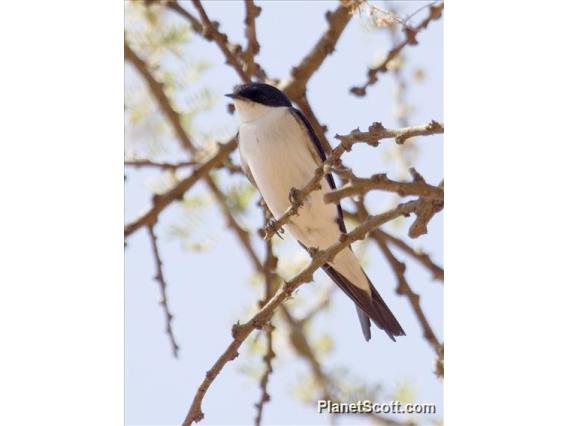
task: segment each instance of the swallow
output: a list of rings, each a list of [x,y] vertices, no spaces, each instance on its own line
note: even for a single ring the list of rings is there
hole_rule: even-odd
[[[271,84],[251,83],[240,86],[233,93],[225,95],[233,99],[239,122],[238,139],[242,168],[249,180],[257,189],[274,217],[280,218],[290,205],[290,195],[292,188],[303,188],[313,176],[315,170],[326,158],[325,152],[310,123],[299,109],[295,108],[285,94]],[[351,247],[347,247],[321,267],[333,281],[355,304],[363,335],[368,342],[371,337],[371,321],[394,341],[396,337],[406,335],[401,326],[362,268]],[[341,205],[324,203],[324,194],[336,188],[332,174],[327,174],[319,190],[313,191],[304,202],[298,216],[292,216],[284,227],[304,248],[326,248],[337,242],[342,234],[346,233]]]

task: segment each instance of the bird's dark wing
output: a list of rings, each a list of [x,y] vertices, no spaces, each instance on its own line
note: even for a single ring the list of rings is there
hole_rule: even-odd
[[[370,319],[378,327],[386,332],[386,333],[394,342],[396,336],[401,336],[405,335],[404,331],[390,310],[369,279],[367,278],[371,291],[370,295],[356,286],[327,262],[322,268],[326,273],[344,292],[348,296],[352,299],[356,306],[359,319],[364,336],[367,341],[371,338],[370,323]],[[293,115],[307,132],[312,143],[322,162],[326,159],[325,152],[310,123],[298,109],[290,108]],[[337,208],[338,213],[337,222],[342,233],[346,233],[342,209],[339,202]],[[326,178],[331,188],[335,190],[336,186],[331,174],[327,174]]]
[[[301,126],[301,127],[305,129],[319,157],[322,162],[326,160],[326,155],[322,145],[317,136],[313,128],[307,119],[301,111],[293,107],[289,107],[292,114],[297,120]],[[337,211],[338,213],[337,222],[341,232],[346,234],[346,228],[344,223],[343,212],[340,203],[337,203]],[[326,178],[332,190],[333,189],[337,189],[332,175],[327,173]]]

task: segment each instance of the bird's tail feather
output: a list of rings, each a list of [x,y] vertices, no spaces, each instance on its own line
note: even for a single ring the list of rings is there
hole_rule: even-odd
[[[353,300],[356,305],[361,327],[366,340],[368,341],[371,337],[369,317],[377,327],[385,331],[388,336],[395,342],[395,336],[402,336],[406,334],[391,311],[365,274],[371,290],[370,295],[364,290],[353,284],[348,279],[329,264],[325,264],[323,268],[330,278]]]

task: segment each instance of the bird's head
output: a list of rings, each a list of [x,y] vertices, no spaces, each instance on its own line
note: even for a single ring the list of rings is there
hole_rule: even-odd
[[[259,83],[250,83],[239,86],[234,93],[224,95],[234,100],[235,106],[240,119],[243,122],[252,121],[274,108],[287,107],[292,107],[291,103],[285,94],[275,87],[267,84]]]

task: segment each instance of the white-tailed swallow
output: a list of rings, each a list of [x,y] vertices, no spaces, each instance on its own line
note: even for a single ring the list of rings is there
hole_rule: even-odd
[[[312,127],[301,111],[293,107],[286,95],[273,86],[259,83],[241,85],[234,93],[225,95],[233,99],[239,119],[239,145],[242,167],[249,180],[258,190],[275,218],[281,217],[290,205],[289,196],[292,188],[302,189],[313,176],[315,170],[325,159],[325,152]],[[324,272],[355,302],[364,337],[367,341],[371,338],[370,319],[394,341],[396,336],[406,335],[404,331],[361,267],[350,247],[338,253],[333,260],[323,266]],[[292,234],[304,248],[313,248],[325,249],[338,241],[342,233],[346,233],[341,205],[325,204],[323,195],[336,187],[332,175],[328,174],[322,184],[322,188],[311,193],[305,201],[297,216],[292,216],[284,229]]]

